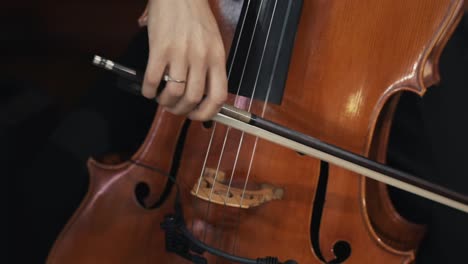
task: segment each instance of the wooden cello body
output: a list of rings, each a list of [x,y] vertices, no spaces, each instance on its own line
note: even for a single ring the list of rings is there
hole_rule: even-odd
[[[57,240],[49,255],[48,263],[192,263],[179,255],[166,250],[165,231],[160,227],[165,216],[174,212],[174,202],[180,202],[188,230],[205,244],[237,256],[254,259],[268,256],[277,257],[280,261],[293,260],[299,263],[412,263],[425,229],[402,218],[393,207],[384,185],[337,167],[219,124],[190,122],[159,109],[145,141],[131,160],[116,164],[104,164],[91,159],[88,164],[91,178],[88,194]],[[341,1],[304,0],[281,99],[278,104],[231,94],[228,103],[350,151],[384,162],[389,131],[399,92],[410,91],[423,94],[426,88],[438,81],[438,59],[460,16],[462,2],[457,0],[382,0]],[[252,2],[261,10],[262,1],[248,1],[219,0],[210,2],[217,17],[227,50],[234,59],[235,34],[242,22],[241,8]],[[210,263],[232,263],[206,252],[202,256]],[[168,173],[176,177],[176,184],[170,183]],[[264,0],[272,5],[276,0]]]

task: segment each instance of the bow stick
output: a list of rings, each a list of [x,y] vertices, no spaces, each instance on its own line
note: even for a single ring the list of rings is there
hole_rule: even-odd
[[[345,150],[324,142],[312,137],[257,116],[251,113],[229,105],[224,105],[212,120],[225,125],[299,152],[336,165],[372,179],[453,208],[468,213],[468,196],[458,193],[439,185],[429,182],[405,172],[396,169],[369,159],[365,157]],[[137,71],[96,55],[93,60],[93,64],[99,67],[115,73],[124,78],[124,83],[119,87],[134,93],[141,95],[141,86],[143,79],[143,75]],[[165,83],[164,78],[158,90],[160,92],[164,87]]]

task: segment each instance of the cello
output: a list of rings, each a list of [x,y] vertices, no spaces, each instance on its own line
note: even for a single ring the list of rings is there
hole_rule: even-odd
[[[91,180],[88,194],[57,240],[49,256],[48,263],[225,263],[227,259],[214,251],[202,254],[201,245],[193,242],[193,237],[214,249],[245,259],[255,260],[259,263],[334,263],[412,263],[425,228],[406,221],[396,212],[388,196],[386,185],[350,171],[216,122],[192,122],[159,109],[144,144],[131,159],[117,164],[104,164],[92,159],[88,163]],[[243,1],[219,0],[210,2],[218,20],[229,55],[228,68],[231,93],[229,103],[294,130],[378,161],[384,162],[389,129],[400,91],[411,91],[422,95],[426,88],[438,81],[437,62],[444,45],[460,17],[462,2],[454,0],[434,1],[309,1]],[[175,218],[187,229],[178,229],[167,221]]]

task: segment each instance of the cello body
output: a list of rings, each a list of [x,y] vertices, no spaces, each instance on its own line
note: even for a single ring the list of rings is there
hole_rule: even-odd
[[[292,259],[299,263],[413,263],[419,243],[424,234],[424,227],[405,220],[394,208],[384,185],[338,167],[216,123],[187,122],[183,117],[173,115],[160,108],[157,112],[148,136],[130,162],[107,164],[90,159],[88,165],[91,180],[87,196],[56,240],[47,260],[48,264],[68,263],[191,263],[178,255],[166,251],[164,230],[160,226],[167,214],[173,214],[177,185],[187,227],[198,239],[210,246],[235,255],[254,259],[271,255],[283,261]],[[355,153],[384,163],[392,117],[401,91],[411,91],[423,95],[426,88],[438,82],[438,59],[461,14],[462,0],[381,0],[341,1],[305,0],[302,8],[281,103],[271,103],[231,93],[228,103],[255,113],[275,122]],[[235,48],[234,35],[240,23],[241,8],[248,1],[212,0],[211,5],[220,26],[227,53]],[[205,253],[208,263],[230,263],[224,259]],[[174,185],[166,174],[176,176]]]

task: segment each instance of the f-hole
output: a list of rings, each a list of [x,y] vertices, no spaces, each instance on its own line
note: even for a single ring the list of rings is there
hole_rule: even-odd
[[[135,197],[140,206],[146,209],[155,209],[160,207],[167,199],[171,192],[172,188],[175,183],[173,182],[176,178],[180,164],[181,159],[183,152],[184,145],[186,140],[188,130],[190,126],[191,122],[188,118],[182,127],[176,147],[173,157],[172,164],[169,175],[173,179],[168,179],[167,183],[163,192],[157,201],[149,205],[145,200],[150,196],[151,192],[151,188],[147,183],[143,182],[138,183],[135,187],[134,192]],[[147,169],[157,172],[160,177],[162,172],[157,168],[153,168],[149,166],[143,166]]]
[[[329,163],[321,161],[320,171],[316,195],[313,206],[313,211],[310,229],[310,235],[314,251],[317,256],[323,263],[332,264],[344,263],[344,261],[348,259],[351,254],[351,248],[350,244],[346,241],[337,241],[334,245],[332,250],[335,255],[335,259],[329,261],[325,260],[321,251],[319,236],[321,220],[322,216],[327,187],[328,182],[329,170]]]

